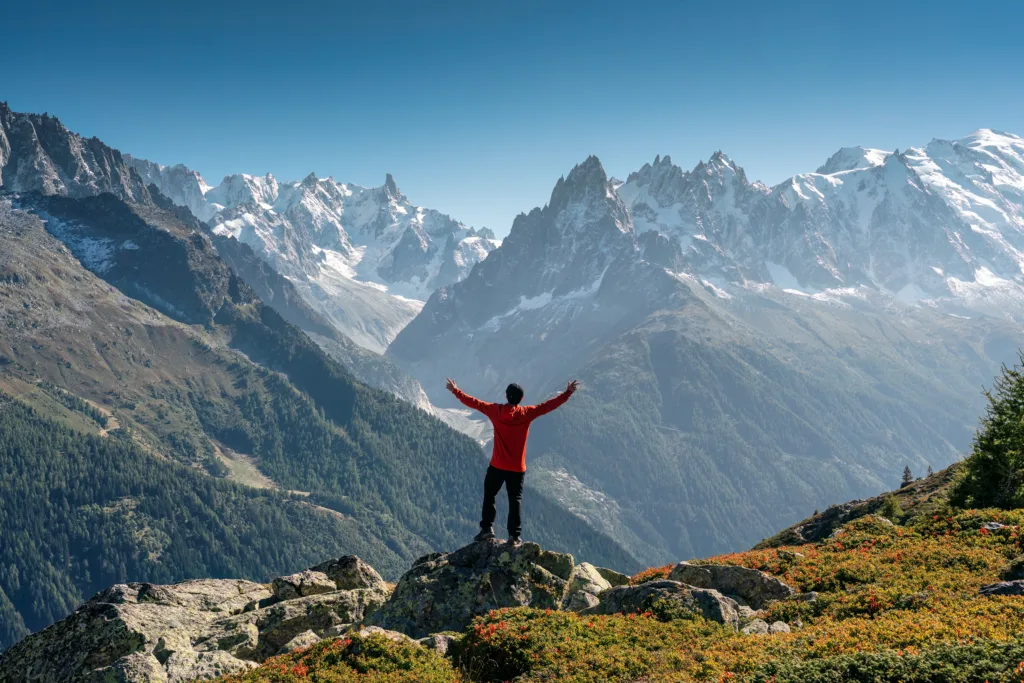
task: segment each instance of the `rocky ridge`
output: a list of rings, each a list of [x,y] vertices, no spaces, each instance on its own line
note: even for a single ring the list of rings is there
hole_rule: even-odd
[[[781,622],[768,627],[747,603],[765,605],[769,599],[786,599],[793,593],[785,584],[756,570],[734,567],[698,568],[705,574],[690,576],[687,563],[680,563],[669,579],[633,585],[625,575],[574,560],[571,554],[546,551],[533,542],[514,547],[497,540],[473,543],[451,553],[433,553],[420,558],[393,588],[356,556],[341,557],[265,584],[233,579],[204,579],[163,586],[145,583],[119,584],[99,593],[64,620],[20,642],[0,656],[0,680],[19,680],[28,683],[71,683],[104,681],[182,683],[254,668],[268,658],[349,633],[380,633],[393,640],[418,643],[452,657],[458,654],[458,639],[444,633],[465,630],[475,618],[497,609],[523,606],[596,615],[670,609],[696,614],[746,633],[776,633],[790,628]],[[704,586],[688,585],[679,578],[693,578]]]

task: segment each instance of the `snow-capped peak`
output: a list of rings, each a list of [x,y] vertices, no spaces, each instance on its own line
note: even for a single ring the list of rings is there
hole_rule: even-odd
[[[205,195],[206,201],[218,211],[225,209],[231,209],[246,203],[253,202],[262,206],[270,206],[277,200],[279,192],[279,185],[274,176],[269,173],[262,177],[245,174],[226,175],[219,185],[209,190]]]
[[[857,146],[841,148],[834,154],[821,166],[815,171],[819,174],[828,175],[836,173],[880,166],[891,153],[883,150]]]

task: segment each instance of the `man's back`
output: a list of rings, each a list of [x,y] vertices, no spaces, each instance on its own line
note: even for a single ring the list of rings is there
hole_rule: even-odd
[[[491,466],[502,470],[516,472],[526,472],[526,446],[530,426],[533,420],[556,409],[565,403],[576,389],[572,384],[565,392],[538,405],[528,406],[492,403],[481,401],[454,387],[452,391],[456,398],[465,405],[482,413],[489,418],[494,428],[494,434]]]

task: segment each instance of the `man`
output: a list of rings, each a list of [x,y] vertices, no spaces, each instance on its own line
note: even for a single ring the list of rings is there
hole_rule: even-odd
[[[533,420],[562,406],[580,386],[577,380],[569,382],[565,391],[553,398],[534,406],[520,406],[525,391],[517,384],[510,384],[506,390],[507,404],[488,403],[475,398],[460,390],[449,377],[446,387],[463,404],[482,413],[490,419],[494,429],[492,457],[484,480],[484,497],[480,530],[474,540],[479,541],[494,538],[493,525],[496,515],[495,499],[502,486],[505,486],[509,504],[508,522],[509,544],[515,547],[521,543],[521,503],[523,483],[526,467],[526,443],[530,426]]]

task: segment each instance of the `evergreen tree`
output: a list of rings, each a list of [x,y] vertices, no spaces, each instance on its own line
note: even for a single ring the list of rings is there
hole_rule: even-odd
[[[914,479],[913,475],[909,466],[905,466],[903,473],[901,484],[901,488],[907,486],[912,483]]]
[[[984,392],[989,404],[981,426],[975,436],[972,453],[964,462],[963,472],[953,491],[952,502],[963,506],[1014,508],[1024,507],[1024,365],[1016,365],[1012,368],[1004,366],[992,389]],[[1020,357],[1024,364],[1024,354]]]
[[[926,473],[927,477],[931,477],[934,473],[933,469],[931,465],[930,464],[927,468],[927,472]]]

